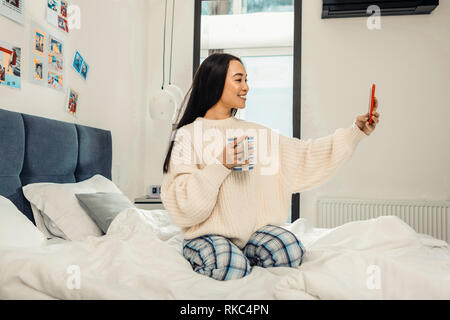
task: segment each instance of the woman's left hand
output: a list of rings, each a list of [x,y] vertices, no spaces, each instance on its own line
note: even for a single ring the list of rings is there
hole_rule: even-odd
[[[367,135],[369,135],[374,131],[376,126],[379,122],[380,113],[376,112],[376,111],[378,107],[378,101],[375,96],[374,99],[374,107],[372,117],[373,122],[370,125],[368,120],[369,118],[369,112],[363,115],[357,116],[356,121],[355,121],[357,126]]]

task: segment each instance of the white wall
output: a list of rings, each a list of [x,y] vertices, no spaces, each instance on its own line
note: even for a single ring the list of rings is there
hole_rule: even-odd
[[[172,59],[171,78],[170,75],[172,11],[172,1],[167,1],[167,20],[164,19],[165,9],[165,0],[148,0],[150,9],[148,15],[149,24],[148,41],[149,45],[148,60],[148,80],[149,86],[148,97],[161,90],[163,82],[163,66],[164,22],[166,22],[165,57],[164,65],[165,77],[165,85],[169,84],[170,77],[172,84],[177,86],[186,94],[192,84],[192,77],[194,22],[194,0],[176,0],[175,3]],[[171,126],[169,122],[160,120],[153,120],[146,116],[146,145],[145,176],[146,186],[162,184],[163,167],[171,132]]]
[[[379,199],[450,200],[450,135],[448,123],[450,116],[450,103],[447,95],[450,85],[450,1],[440,1],[440,6],[430,15],[381,17],[381,30],[368,30],[365,18],[320,20],[320,1],[303,1],[302,88],[302,138],[317,138],[332,133],[336,128],[348,125],[358,113],[367,113],[370,82],[377,83],[376,95],[379,100],[380,124],[374,133],[359,145],[349,163],[329,181],[316,189],[301,194],[301,214],[315,223],[315,201],[321,197],[334,197]]]
[[[0,86],[0,108],[104,129],[112,131],[113,143],[113,179],[130,199],[143,194],[144,190],[144,181],[142,174],[144,159],[144,119],[143,115],[147,91],[147,46],[148,22],[147,13],[149,9],[148,0],[129,0],[125,6],[124,1],[102,0],[75,0],[71,2],[81,8],[81,30],[72,30],[67,36],[45,21],[46,0],[26,1],[26,24],[22,26],[0,15],[0,40],[22,47],[22,90],[15,90]],[[78,111],[78,118],[74,118],[63,109],[67,93],[35,85],[29,82],[30,66],[29,58],[30,54],[31,20],[56,34],[65,41],[65,82],[80,92],[80,103]],[[82,53],[91,67],[87,83],[71,68],[71,61],[75,48]]]
[[[302,84],[302,139],[317,138],[331,134],[336,128],[349,126],[357,115],[367,112],[370,83],[376,82],[381,122],[376,131],[359,145],[350,162],[330,180],[317,188],[301,194],[301,216],[316,224],[315,201],[321,197],[337,197],[375,199],[403,199],[450,200],[450,136],[447,123],[450,116],[450,104],[446,94],[450,87],[450,1],[441,1],[439,7],[430,15],[381,17],[381,30],[368,30],[365,18],[337,19],[321,20],[321,0],[303,0]],[[175,17],[173,82],[186,92],[192,82],[192,68],[194,1],[176,1]],[[150,46],[149,85],[153,90],[161,87],[162,75],[162,40],[164,17],[164,0],[150,0]],[[147,163],[146,178],[154,184],[160,183],[162,166],[166,152],[168,135],[170,130],[167,124],[153,122],[149,131],[152,156]],[[168,13],[172,12],[169,0]]]

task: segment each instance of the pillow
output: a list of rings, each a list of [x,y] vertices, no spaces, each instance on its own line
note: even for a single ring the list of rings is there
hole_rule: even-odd
[[[15,247],[32,247],[44,245],[46,242],[46,238],[23,213],[19,211],[13,203],[8,199],[0,195],[0,246]]]
[[[34,204],[30,203],[36,226],[45,236],[49,239],[56,237],[64,239],[68,238],[64,235],[64,234],[48,216],[37,208]]]
[[[40,214],[43,218],[44,224],[49,232],[52,236],[51,239],[53,236],[58,237],[63,239],[67,239],[67,236],[63,233],[61,229],[57,227],[55,223],[44,213],[39,210],[38,210]]]
[[[113,219],[123,210],[129,208],[136,208],[125,195],[114,193],[97,193],[93,194],[75,194],[80,203],[87,213],[96,223],[99,228],[105,233],[106,233]]]
[[[122,194],[112,181],[100,175],[96,175],[82,182],[61,184],[55,183],[34,183],[23,187],[24,194],[28,201],[44,214],[52,221],[65,237],[66,240],[83,240],[90,236],[102,236],[103,232],[87,214],[81,206],[74,194],[81,193],[88,193],[105,192]]]

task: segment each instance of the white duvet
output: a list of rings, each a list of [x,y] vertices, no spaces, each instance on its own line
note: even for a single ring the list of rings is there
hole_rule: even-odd
[[[182,236],[179,229],[171,222],[165,210],[152,210],[126,209],[119,214],[109,228],[108,234],[102,237],[91,237],[84,241],[66,242],[36,248],[22,249],[0,248],[0,299],[256,299],[450,299],[450,251],[445,242],[420,235],[396,217],[382,217],[370,220],[349,223],[334,229],[324,230],[308,228],[307,221],[301,219],[285,227],[295,233],[308,250],[299,269],[287,268],[266,268],[254,267],[250,275],[241,279],[222,282],[195,273],[181,254]]]

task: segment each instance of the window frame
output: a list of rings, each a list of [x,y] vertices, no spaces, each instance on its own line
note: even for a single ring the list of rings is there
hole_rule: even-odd
[[[299,139],[301,138],[301,72],[302,26],[302,0],[294,0],[294,40],[293,57],[294,61],[293,72],[293,112],[292,116],[293,122],[293,131],[292,136]],[[194,17],[194,32],[193,55],[193,78],[200,63],[201,12],[202,1],[211,1],[209,0],[195,0]],[[300,218],[300,193],[296,193],[292,195],[291,210],[292,214],[291,218],[291,222],[293,222]]]

